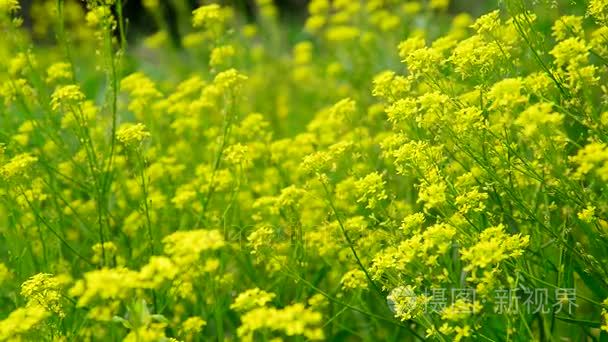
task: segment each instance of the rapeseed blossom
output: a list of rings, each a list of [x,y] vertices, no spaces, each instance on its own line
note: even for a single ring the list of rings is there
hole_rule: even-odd
[[[445,0],[310,1],[303,25],[287,23],[283,8],[268,0],[253,1],[246,9],[206,1],[194,9],[182,2],[143,1],[150,28],[140,31],[123,0],[89,2],[34,0],[27,14],[15,0],[0,0],[0,23],[5,37],[0,51],[0,341],[77,340],[174,341],[227,340],[412,340],[599,339],[608,331],[607,238],[608,124],[608,68],[608,6],[606,0],[478,2],[473,12],[459,12],[471,6]]]
[[[588,13],[592,16],[596,18],[600,23],[606,24],[608,21],[608,2],[605,0],[591,0],[588,4]]]
[[[193,26],[198,27],[205,26],[203,25],[211,26],[223,23],[223,18],[221,12],[221,7],[216,4],[211,4],[204,6],[200,7],[193,11]]]
[[[4,180],[8,181],[18,177],[26,175],[30,169],[38,160],[38,158],[28,153],[23,153],[15,156],[3,165],[0,168],[0,175]]]
[[[164,250],[166,254],[173,258],[176,263],[187,265],[196,261],[202,252],[210,250],[216,250],[224,246],[225,242],[223,237],[218,230],[211,230],[197,229],[199,230],[184,231],[176,232],[167,236],[163,240]]]
[[[485,229],[480,235],[477,243],[469,248],[462,251],[462,259],[469,262],[465,269],[466,271],[470,271],[474,276],[477,270],[485,268],[489,266],[495,265],[506,259],[521,256],[529,243],[529,236],[514,235],[510,236],[505,233],[503,224]]]
[[[117,133],[117,140],[124,144],[128,146],[134,146],[140,144],[146,138],[150,137],[150,133],[146,131],[146,127],[143,124],[139,123],[137,124],[127,124],[120,128]]]
[[[273,293],[269,293],[264,291],[257,288],[254,288],[241,293],[235,299],[233,304],[229,307],[234,310],[243,312],[248,311],[257,307],[264,307],[267,303],[271,302],[276,295]]]
[[[213,67],[219,67],[228,63],[235,54],[235,48],[230,45],[225,45],[227,46],[222,46],[214,48],[211,53],[209,64]]]
[[[425,306],[430,298],[423,295],[419,296],[415,293],[415,288],[409,286],[404,287],[400,287],[393,289],[387,297],[388,303],[397,318],[401,319],[403,321],[409,320],[423,314]]]
[[[200,317],[196,316],[187,318],[181,325],[180,330],[180,335],[185,337],[187,341],[188,340],[193,340],[195,336],[201,333],[203,329],[208,323]]]
[[[28,299],[29,303],[43,307],[49,312],[53,313],[61,317],[65,317],[65,312],[62,307],[63,297],[62,288],[69,279],[61,279],[66,277],[54,276],[50,274],[44,274],[40,273],[31,277],[21,285],[21,295]]]
[[[17,340],[22,338],[36,329],[42,326],[42,323],[51,315],[43,307],[36,305],[32,305],[23,308],[19,308],[11,312],[4,320],[0,321],[0,340]]]
[[[73,76],[70,64],[65,62],[58,62],[51,65],[47,70],[47,75],[46,82],[51,83],[55,82],[59,80],[71,80]]]
[[[84,95],[81,91],[78,85],[71,84],[69,85],[61,86],[56,89],[51,96],[51,108],[56,111],[62,108],[72,110],[71,107],[76,106],[85,99]]]
[[[376,172],[373,172],[356,182],[355,185],[357,191],[360,195],[360,198],[356,201],[366,204],[366,208],[373,209],[378,205],[384,200],[388,198],[384,189],[385,184],[386,182],[382,179],[382,175]]]
[[[237,333],[239,337],[246,341],[252,341],[254,332],[261,330],[278,331],[282,332],[288,336],[303,336],[310,340],[322,340],[324,337],[323,331],[320,327],[322,320],[321,314],[306,308],[303,304],[298,303],[279,309],[271,307],[263,307],[254,309],[245,313],[241,318],[243,324],[238,328]]]

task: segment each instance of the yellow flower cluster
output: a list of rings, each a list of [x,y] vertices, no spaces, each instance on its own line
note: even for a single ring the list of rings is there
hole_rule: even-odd
[[[586,175],[593,171],[603,180],[608,180],[608,147],[605,143],[595,142],[591,142],[579,150],[576,155],[571,157],[570,159],[577,167],[575,174],[578,178]]]
[[[71,107],[78,106],[85,98],[84,94],[81,91],[78,85],[71,84],[69,85],[61,86],[56,89],[51,96],[51,100],[50,104],[52,109],[56,111],[62,108],[70,108],[71,112],[75,110]]]
[[[342,284],[342,288],[345,290],[366,289],[368,285],[368,281],[364,272],[359,269],[354,269],[349,271],[341,278],[340,283]]]
[[[269,293],[264,291],[257,288],[253,288],[241,293],[237,296],[230,308],[234,310],[243,312],[251,310],[258,307],[264,307],[267,303],[271,302],[276,295],[273,293]]]
[[[50,315],[42,306],[32,305],[23,308],[19,308],[9,314],[10,315],[0,322],[0,340],[5,341],[14,341],[23,339],[27,339],[28,334],[33,334],[31,336],[35,336],[33,333],[35,329],[40,328],[42,324]]]
[[[163,238],[164,249],[165,253],[180,263],[188,264],[196,261],[201,253],[205,251],[211,251],[219,249],[225,245],[224,239],[219,230],[212,230],[198,229],[200,230],[182,231],[176,232]]]
[[[4,179],[8,181],[20,176],[27,175],[33,165],[37,162],[38,158],[28,153],[24,153],[15,156],[0,168],[0,175]]]
[[[215,3],[210,5],[202,6],[193,11],[193,16],[192,20],[195,27],[200,27],[204,25],[209,25],[209,26],[223,23],[223,20],[221,12],[221,7]]]
[[[46,309],[50,313],[52,313],[61,317],[65,317],[65,313],[62,307],[63,296],[62,291],[62,287],[70,280],[65,277],[56,277],[50,274],[39,273],[31,277],[21,285],[21,295],[27,299],[31,305],[38,305]]]
[[[523,236],[519,235],[508,236],[504,231],[504,225],[498,225],[498,226],[487,228],[478,236],[478,242],[469,248],[462,251],[462,260],[467,261],[467,265],[464,270],[471,273],[471,277],[475,278],[475,275],[478,270],[493,266],[498,264],[505,259],[521,256],[529,243],[529,236]]]
[[[0,341],[93,340],[158,341],[245,340],[408,340],[416,338],[443,341],[478,340],[598,339],[606,328],[608,287],[608,106],[608,3],[604,0],[504,1],[500,7],[490,2],[471,3],[442,0],[312,0],[303,24],[287,23],[282,7],[269,0],[250,1],[246,11],[212,0],[193,10],[184,2],[147,0],[142,4],[154,33],[139,32],[122,1],[33,0],[27,28],[21,28],[21,2],[0,0],[0,25],[4,39],[0,51]],[[534,312],[522,296],[528,289],[543,295],[544,307]],[[503,290],[520,299],[508,313],[497,313]],[[576,301],[560,293],[571,286],[579,296]],[[475,297],[456,296],[456,289],[472,290]],[[577,311],[557,312],[577,303]]]
[[[429,302],[430,298],[424,295],[420,295],[415,292],[415,288],[408,285],[404,287],[398,287],[392,290],[387,297],[387,301],[389,306],[394,313],[396,317],[403,321],[410,320],[419,316],[424,315],[425,306]]]
[[[136,124],[127,124],[122,127],[118,130],[116,134],[117,140],[124,144],[128,146],[135,146],[141,144],[146,138],[150,137],[150,133],[147,131],[145,126],[141,122]]]
[[[323,321],[321,314],[305,307],[303,304],[297,303],[279,309],[271,307],[262,307],[251,310],[243,314],[241,318],[242,324],[237,330],[238,336],[244,341],[254,341],[255,332],[267,330],[281,332],[288,336],[303,336],[310,340],[323,340],[324,336],[323,331],[320,327]]]

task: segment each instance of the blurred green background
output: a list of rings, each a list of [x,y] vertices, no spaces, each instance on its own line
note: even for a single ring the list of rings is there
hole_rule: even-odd
[[[145,0],[123,0],[124,12],[129,24],[130,39],[134,39],[142,34],[151,33],[157,30],[154,19],[150,13],[146,11],[143,4]],[[302,24],[307,16],[307,7],[310,0],[275,0],[274,2],[278,9],[281,21],[292,26],[297,26]],[[465,11],[476,16],[496,7],[500,0],[482,0],[478,1],[464,0],[451,0],[449,11],[452,13],[457,13]],[[166,21],[176,26],[176,21],[179,20],[176,14],[179,8],[188,8],[193,9],[208,1],[203,2],[195,0],[158,0],[159,6]],[[225,0],[216,2],[226,5],[231,5],[239,11],[250,20],[254,20],[257,12],[255,0]],[[31,24],[30,10],[33,2],[39,0],[21,0],[20,2],[26,25]],[[82,7],[86,8],[86,1],[79,1]],[[367,1],[363,0],[360,2],[364,3]],[[410,1],[401,1],[405,3]]]

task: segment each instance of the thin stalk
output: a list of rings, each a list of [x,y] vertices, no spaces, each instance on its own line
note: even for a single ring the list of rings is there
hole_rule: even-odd
[[[136,151],[139,167],[139,173],[144,200],[144,210],[146,218],[146,222],[149,238],[150,248],[152,252],[152,256],[155,252],[155,248],[154,237],[152,229],[152,225],[150,216],[150,212],[148,202],[149,200],[148,195],[148,188],[145,173],[145,161],[140,151]]]
[[[405,328],[417,338],[424,342],[424,338],[420,336],[417,332],[413,330],[411,326],[402,324],[392,319],[381,316],[367,311],[351,305],[347,303],[341,301],[335,298],[300,276],[296,273],[292,274],[284,271],[283,272],[287,275],[294,278],[310,287],[312,289],[325,297],[329,300],[334,303],[342,306],[365,315],[369,317],[384,321],[395,325],[401,327]]]
[[[40,221],[51,233],[57,237],[59,241],[75,255],[83,261],[92,266],[94,266],[94,264],[86,258],[75,249],[59,234],[57,232],[40,214],[35,208],[21,187],[18,187],[21,193],[27,203],[29,207],[35,215]]]
[[[383,296],[383,292],[373,280],[369,273],[362,263],[354,247],[354,244],[348,234],[333,202],[333,200],[327,186],[323,180],[320,180],[324,190],[330,206],[337,220],[343,236],[347,242],[352,253],[359,267],[364,273],[366,277],[377,293]]]
[[[231,94],[231,98],[229,110],[227,110],[226,115],[224,122],[223,132],[220,146],[215,158],[212,173],[210,180],[209,189],[206,195],[202,204],[202,209],[196,224],[197,226],[203,219],[207,209],[210,201],[215,191],[215,185],[214,187],[215,178],[221,164],[222,157],[227,144],[228,138],[229,140],[234,115],[233,111],[234,107],[234,100],[235,102],[234,94]]]

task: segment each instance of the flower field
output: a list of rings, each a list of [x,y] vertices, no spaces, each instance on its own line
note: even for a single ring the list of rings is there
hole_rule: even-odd
[[[311,0],[303,20],[284,18],[272,1],[201,2],[193,10],[186,1],[143,0],[144,29],[133,25],[124,0],[0,0],[0,341],[542,341],[608,341],[608,0],[481,1],[464,9],[445,0]]]

